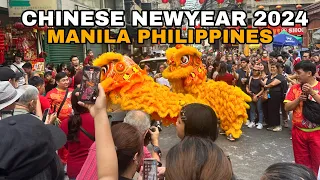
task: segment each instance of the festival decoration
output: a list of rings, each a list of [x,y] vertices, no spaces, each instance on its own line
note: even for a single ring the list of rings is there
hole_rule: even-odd
[[[301,4],[297,4],[299,5],[296,5],[296,9],[298,10],[302,9],[302,5]]]
[[[237,4],[240,5],[243,3],[243,0],[236,0]]]
[[[99,66],[102,68],[101,77],[101,84],[109,98],[108,102],[113,103],[108,105],[108,111],[114,111],[119,109],[126,110],[142,110],[151,115],[155,119],[162,119],[163,125],[175,124],[177,118],[183,106],[195,102],[201,103],[203,102],[190,95],[185,95],[178,93],[171,92],[169,88],[154,82],[153,78],[147,75],[146,71],[141,69],[133,60],[126,56],[123,56],[118,53],[109,52],[103,54],[93,61],[94,66]]]
[[[200,23],[196,25],[195,28],[196,29],[200,29],[201,27]]]
[[[184,6],[186,2],[186,0],[180,0],[181,7],[182,6]]]
[[[260,10],[264,9],[264,6],[261,5],[257,8]]]
[[[214,109],[221,122],[220,126],[229,136],[231,133],[234,138],[239,138],[242,133],[241,128],[243,123],[247,121],[248,116],[245,109],[249,109],[249,105],[246,103],[251,101],[251,98],[239,88],[235,86],[231,86],[222,81],[217,82],[212,80],[207,80],[207,72],[203,65],[201,60],[202,54],[195,47],[180,45],[173,48],[169,48],[166,53],[168,68],[162,73],[163,77],[169,80],[172,87],[173,92],[178,93],[182,93],[186,95],[191,95],[197,99],[210,106]]]
[[[13,24],[13,27],[16,29],[21,30],[25,28],[25,27],[22,22],[17,22]]]
[[[224,2],[224,0],[217,0],[217,2],[219,6],[220,8],[221,6]]]
[[[279,10],[283,7],[281,5],[277,5],[276,8],[278,10]]]
[[[187,30],[186,26],[183,26],[182,29],[184,31],[186,31]]]
[[[199,3],[202,4],[207,0],[199,0]]]
[[[168,0],[162,0],[162,3],[168,3]]]

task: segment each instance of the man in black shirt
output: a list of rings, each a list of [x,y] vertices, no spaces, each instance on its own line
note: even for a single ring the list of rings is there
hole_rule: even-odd
[[[44,78],[45,78],[47,82],[45,86],[45,89],[46,93],[47,93],[56,87],[57,85],[54,78],[52,77],[52,73],[53,72],[49,71],[44,74]]]
[[[238,83],[236,83],[239,88],[241,88],[242,91],[246,93],[246,86],[248,79],[248,77],[250,73],[248,67],[249,60],[246,58],[242,58],[241,61],[241,68],[239,69],[234,73],[234,77],[236,78],[237,82]]]

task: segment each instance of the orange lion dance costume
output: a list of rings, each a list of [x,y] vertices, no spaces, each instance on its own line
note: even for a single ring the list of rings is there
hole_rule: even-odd
[[[103,54],[94,61],[94,66],[98,66],[102,68],[101,77],[101,83],[112,104],[120,105],[122,110],[142,110],[151,115],[155,119],[159,119],[161,118],[164,125],[174,124],[179,114],[182,107],[187,104],[196,102],[201,103],[201,102],[191,95],[171,92],[169,88],[154,82],[153,78],[149,77],[146,72],[139,67],[133,60],[126,56],[122,56],[121,54],[111,52]]]
[[[251,98],[247,95],[238,87],[231,86],[224,82],[218,82],[211,80],[207,80],[207,72],[202,63],[201,58],[202,54],[194,47],[181,45],[178,45],[173,48],[169,48],[166,52],[168,67],[163,73],[163,77],[167,78],[172,86],[174,92],[178,93],[189,94],[209,105],[213,108],[221,122],[220,124],[221,128],[225,131],[227,136],[231,134],[233,138],[239,138],[242,133],[241,128],[243,123],[245,123],[248,117],[246,110],[250,106],[245,102],[250,102]]]

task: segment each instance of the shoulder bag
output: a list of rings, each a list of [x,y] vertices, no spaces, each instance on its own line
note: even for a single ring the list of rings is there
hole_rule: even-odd
[[[59,117],[60,111],[61,111],[64,104],[67,98],[68,94],[68,89],[67,87],[66,91],[63,101],[62,101],[60,106],[59,107],[58,111],[57,112],[57,117]]]
[[[80,127],[81,132],[83,132],[90,140],[95,141],[95,137],[88,132],[81,126]]]

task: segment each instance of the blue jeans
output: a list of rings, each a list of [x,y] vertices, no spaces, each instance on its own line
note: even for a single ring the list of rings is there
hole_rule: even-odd
[[[258,115],[258,123],[263,123],[263,117],[264,119],[263,115],[264,117],[263,113],[262,102],[261,97],[259,97],[257,102],[250,102],[250,122],[254,122],[256,117],[256,109],[257,107]]]

